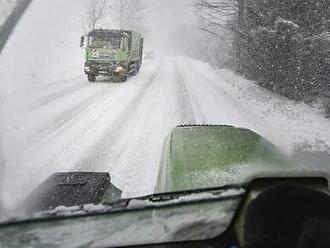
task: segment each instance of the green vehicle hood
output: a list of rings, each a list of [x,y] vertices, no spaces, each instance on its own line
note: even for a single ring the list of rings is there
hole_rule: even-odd
[[[182,126],[174,129],[168,137],[165,143],[156,192],[166,192],[197,189],[202,188],[217,187],[223,185],[237,183],[244,183],[244,177],[256,173],[267,171],[281,171],[289,169],[293,167],[286,157],[271,143],[257,134],[250,130],[228,126]]]

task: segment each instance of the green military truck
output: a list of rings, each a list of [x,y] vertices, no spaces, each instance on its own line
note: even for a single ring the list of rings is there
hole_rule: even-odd
[[[126,81],[127,77],[131,75],[135,75],[139,70],[142,63],[143,45],[143,39],[141,34],[133,31],[118,30],[96,29],[87,34],[86,36],[82,36],[80,42],[80,47],[85,48],[85,58],[84,71],[89,81],[94,82],[98,75],[109,76],[120,81]]]

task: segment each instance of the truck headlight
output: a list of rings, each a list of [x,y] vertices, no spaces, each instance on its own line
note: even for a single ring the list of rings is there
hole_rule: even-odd
[[[125,69],[121,66],[117,66],[115,70],[115,72],[121,72]]]
[[[86,66],[84,67],[85,71],[90,71],[90,67]]]

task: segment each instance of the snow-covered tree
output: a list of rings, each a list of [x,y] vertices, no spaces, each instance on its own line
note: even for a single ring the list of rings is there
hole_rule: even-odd
[[[194,4],[195,10],[200,22],[200,29],[206,32],[205,36],[208,37],[211,35],[211,41],[204,44],[208,45],[203,49],[207,51],[210,62],[212,62],[220,66],[232,67],[233,62],[235,58],[233,52],[235,46],[234,37],[239,34],[238,20],[239,8],[238,8],[240,1],[238,0],[196,0]]]
[[[119,8],[118,17],[121,29],[128,29],[140,31],[143,29],[144,11],[146,7],[143,2],[142,0],[119,0]]]
[[[86,11],[86,29],[88,29],[88,31],[94,30],[100,22],[106,18],[108,14],[108,12],[111,7],[108,0],[88,0]]]
[[[214,35],[214,39],[224,36],[220,41],[232,39],[234,53],[238,70],[247,77],[260,83],[261,85],[293,99],[301,100],[320,95],[330,95],[330,87],[329,83],[330,77],[330,41],[329,37],[330,31],[330,4],[329,0],[250,0],[196,0],[203,29]]]

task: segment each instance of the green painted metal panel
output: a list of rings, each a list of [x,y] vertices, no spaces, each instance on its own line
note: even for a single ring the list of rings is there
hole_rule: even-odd
[[[254,173],[265,171],[289,169],[292,165],[285,156],[271,143],[257,134],[247,129],[231,127],[232,126],[183,126],[175,128],[167,138],[164,146],[163,155],[160,168],[158,184],[156,188],[156,192],[166,192],[214,187],[232,183],[241,183],[244,175]]]

